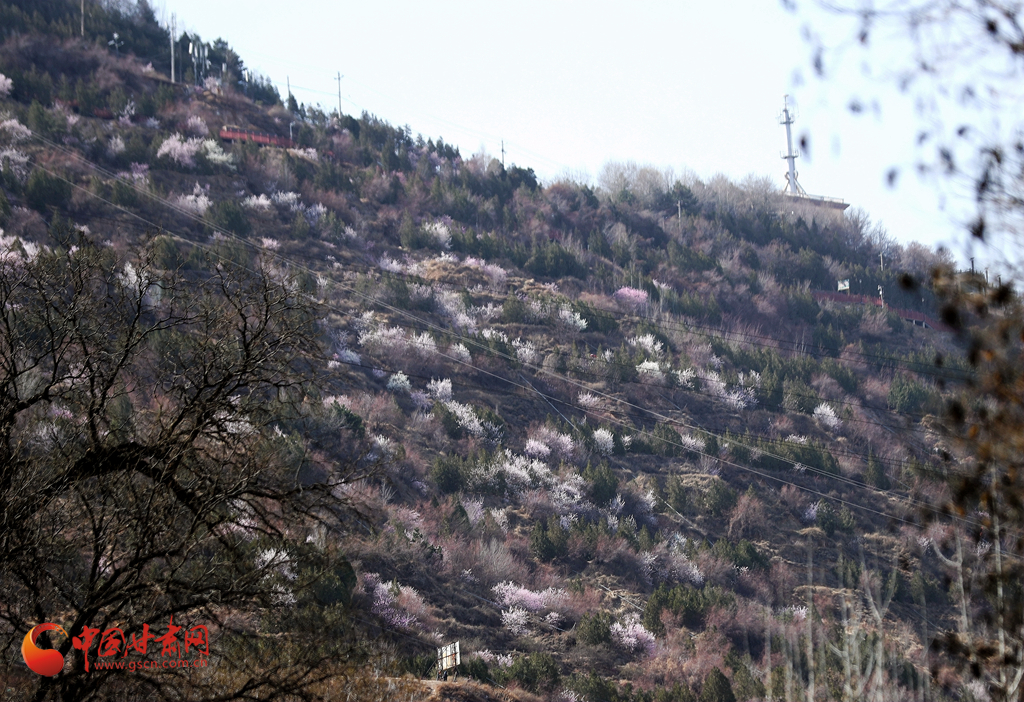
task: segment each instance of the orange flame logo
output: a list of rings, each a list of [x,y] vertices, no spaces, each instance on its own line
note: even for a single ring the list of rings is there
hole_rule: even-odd
[[[32,628],[24,637],[21,648],[23,657],[27,665],[33,672],[45,676],[56,676],[63,669],[64,659],[61,653],[54,649],[42,649],[37,646],[36,642],[40,634],[46,631],[55,630],[67,637],[67,633],[61,626],[51,623],[42,623]]]

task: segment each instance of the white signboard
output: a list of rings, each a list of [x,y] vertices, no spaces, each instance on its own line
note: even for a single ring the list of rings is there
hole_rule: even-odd
[[[846,279],[838,281],[838,291],[840,292],[845,291],[849,291],[850,288],[849,279]]]
[[[460,643],[456,642],[437,649],[438,655],[438,671],[444,671],[454,668],[461,664]]]

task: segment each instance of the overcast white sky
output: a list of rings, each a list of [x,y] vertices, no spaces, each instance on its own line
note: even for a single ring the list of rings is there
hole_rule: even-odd
[[[283,93],[287,78],[298,101],[338,107],[336,73],[341,72],[342,107],[347,114],[371,113],[395,125],[409,125],[414,133],[456,144],[465,157],[482,150],[499,157],[503,138],[508,162],[534,169],[548,183],[567,172],[595,180],[604,162],[630,160],[708,178],[720,173],[738,181],[749,175],[768,176],[783,188],[785,134],[777,119],[786,93],[797,105],[796,133],[808,135],[810,150],[798,161],[799,181],[809,193],[841,198],[865,211],[902,242],[944,243],[962,256],[962,225],[955,221],[956,201],[946,198],[951,187],[915,176],[914,164],[929,152],[919,151],[914,139],[922,124],[912,101],[881,78],[867,76],[859,46],[831,55],[828,80],[817,79],[811,66],[811,46],[802,35],[808,25],[837,41],[852,34],[853,27],[803,5],[793,14],[775,0],[666,1],[641,3],[559,0],[500,3],[469,1],[375,0],[371,2],[214,3],[207,0],[165,0],[159,11],[176,14],[179,29],[197,32],[206,40],[224,37],[250,67],[271,77]],[[852,96],[861,98],[870,108],[858,117],[846,110]],[[902,168],[894,188],[888,187],[886,175],[893,165]]]

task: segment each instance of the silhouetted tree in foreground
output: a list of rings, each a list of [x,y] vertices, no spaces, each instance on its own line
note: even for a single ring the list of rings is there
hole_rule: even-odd
[[[188,276],[158,269],[145,253],[130,260],[71,234],[50,249],[4,240],[0,256],[0,614],[5,685],[23,699],[300,699],[344,669],[351,646],[344,610],[355,582],[353,569],[331,543],[355,509],[348,487],[369,471],[342,419],[315,398],[320,342],[315,306],[280,272],[238,270],[219,264]],[[60,624],[68,634],[48,641],[65,657],[64,669],[53,677],[40,676],[24,667],[19,647],[25,634],[42,621]],[[204,667],[106,670],[99,664],[180,659],[204,661]]]
[[[970,677],[979,680],[995,700],[1021,699],[1024,674],[1024,605],[1022,583],[1024,576],[1024,332],[1020,300],[1008,286],[987,287],[982,276],[938,275],[935,282],[945,298],[944,316],[964,337],[975,374],[947,406],[946,423],[952,438],[949,473],[953,489],[948,509],[955,527],[946,544],[934,543],[935,550],[951,574],[959,613],[957,630],[948,632],[940,642]]]
[[[945,428],[941,450],[947,461],[950,498],[938,515],[933,513],[921,541],[934,552],[949,578],[956,622],[935,643],[959,667],[969,696],[1015,701],[1024,697],[1024,334],[1020,296],[1005,281],[1022,280],[1021,242],[1024,228],[1024,125],[1020,121],[1018,75],[1024,64],[1024,9],[1018,1],[980,0],[976,2],[893,0],[875,3],[818,3],[830,12],[848,15],[856,24],[857,42],[872,51],[881,37],[885,62],[903,90],[917,94],[929,123],[919,132],[918,143],[932,145],[934,157],[919,166],[970,187],[976,212],[966,229],[968,247],[982,245],[991,265],[997,266],[1002,278],[937,269],[932,283],[943,308],[943,320],[955,329],[966,348],[973,372],[963,386],[952,389],[943,411]],[[827,49],[820,42],[815,48],[815,69],[824,75]],[[849,103],[853,112],[863,111],[863,103],[855,98]],[[937,675],[944,659],[934,658]],[[892,183],[899,172],[892,168],[888,177]],[[907,288],[915,288],[915,281],[906,277]]]

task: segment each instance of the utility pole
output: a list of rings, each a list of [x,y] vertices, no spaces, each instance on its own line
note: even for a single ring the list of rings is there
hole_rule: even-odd
[[[501,147],[502,163],[503,170],[505,167],[505,153],[506,153],[504,145],[504,141],[502,139],[501,143]]]
[[[879,255],[880,257],[880,270],[884,272],[884,261],[883,254],[881,251]]]
[[[678,213],[677,217],[679,222],[681,223],[681,200],[677,200],[677,207]]]
[[[338,87],[338,108],[339,126],[342,115],[342,107],[341,86],[341,82],[342,76],[339,71],[337,75]]]
[[[84,37],[84,0],[81,0],[81,36]]]
[[[170,41],[171,63],[171,82],[176,83],[175,74],[175,48],[176,26],[176,15],[172,13],[170,25]]]

